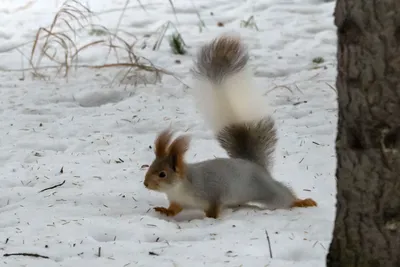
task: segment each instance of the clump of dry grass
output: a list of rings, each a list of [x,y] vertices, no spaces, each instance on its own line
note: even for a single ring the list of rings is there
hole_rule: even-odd
[[[90,10],[75,0],[67,0],[56,14],[49,28],[42,27],[38,29],[32,48],[29,62],[33,69],[35,74],[39,74],[38,70],[44,57],[55,63],[59,66],[59,72],[63,69],[65,69],[65,76],[67,76],[71,65],[73,64],[74,59],[80,50],[75,44],[74,39],[76,36],[77,25],[83,28],[87,19],[91,14]],[[68,31],[56,30],[56,26],[60,27],[60,24],[67,27]],[[41,39],[45,40],[41,46],[39,43]]]
[[[104,68],[121,68],[125,71],[124,78],[133,71],[141,70],[148,72],[155,72],[157,76],[161,74],[173,75],[173,74],[156,66],[146,58],[137,55],[136,50],[138,47],[138,39],[131,34],[122,31],[118,29],[120,22],[130,0],[126,1],[125,7],[122,11],[120,19],[116,30],[113,33],[104,26],[92,24],[90,19],[95,16],[90,9],[77,0],[66,0],[54,17],[50,26],[46,28],[44,27],[39,28],[36,34],[29,59],[29,63],[34,75],[38,77],[46,77],[39,71],[43,69],[56,68],[58,74],[62,73],[67,78],[72,69],[83,68],[101,69]],[[79,58],[82,52],[95,47],[100,46],[105,47],[109,50],[105,60],[106,62],[111,53],[116,57],[117,61],[100,65],[79,64]],[[153,45],[153,50],[158,50],[167,30],[173,23],[167,22],[158,33],[157,41]],[[89,33],[89,35],[96,39],[78,47],[76,40],[82,30]],[[53,63],[49,66],[42,63],[45,59]],[[124,38],[120,36],[122,35],[133,37],[134,41],[126,41],[133,38]],[[142,49],[147,46],[146,41],[141,47]]]

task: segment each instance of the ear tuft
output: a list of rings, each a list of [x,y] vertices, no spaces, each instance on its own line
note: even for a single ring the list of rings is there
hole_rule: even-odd
[[[172,137],[173,133],[174,132],[170,129],[165,129],[167,130],[162,131],[157,137],[155,141],[155,153],[156,157],[163,157],[168,155],[168,146]]]
[[[185,165],[184,156],[186,152],[189,148],[190,140],[190,136],[188,135],[184,135],[177,137],[170,145],[168,150],[168,154],[171,158],[171,166],[174,171],[180,173],[184,172],[185,168]]]

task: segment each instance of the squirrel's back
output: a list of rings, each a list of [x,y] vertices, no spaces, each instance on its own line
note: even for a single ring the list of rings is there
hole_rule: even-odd
[[[242,158],[256,163],[268,169],[272,166],[272,155],[276,146],[277,138],[274,120],[268,113],[267,105],[262,95],[253,84],[253,78],[248,67],[249,54],[247,49],[239,37],[223,35],[200,47],[194,69],[194,77],[196,81],[194,91],[196,99],[206,121],[214,132],[220,144],[226,151],[231,158]]]
[[[188,174],[187,179],[191,183],[187,186],[194,187],[193,194],[200,199],[206,199],[219,202],[224,205],[237,205],[249,202],[258,202],[267,204],[271,208],[276,208],[289,207],[294,199],[293,192],[281,183],[273,179],[267,171],[257,164],[247,160],[236,158],[232,159],[224,158],[218,158],[188,165]],[[189,187],[187,191],[191,191]]]

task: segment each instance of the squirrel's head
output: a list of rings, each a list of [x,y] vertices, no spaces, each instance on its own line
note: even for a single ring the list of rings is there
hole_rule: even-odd
[[[145,175],[144,185],[147,189],[163,192],[167,191],[185,178],[186,164],[184,160],[184,156],[189,147],[190,139],[187,135],[177,137],[172,143],[170,143],[173,132],[168,129],[159,134],[155,141],[155,156],[156,156]]]

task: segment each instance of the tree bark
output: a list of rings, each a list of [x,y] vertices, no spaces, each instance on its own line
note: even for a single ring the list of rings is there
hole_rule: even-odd
[[[336,177],[337,181],[337,193],[336,216],[333,237],[327,257],[327,267],[400,267],[400,84],[400,0],[337,0],[335,12],[335,21],[338,37],[338,72],[336,84],[338,92],[338,129],[336,141],[337,163]]]

